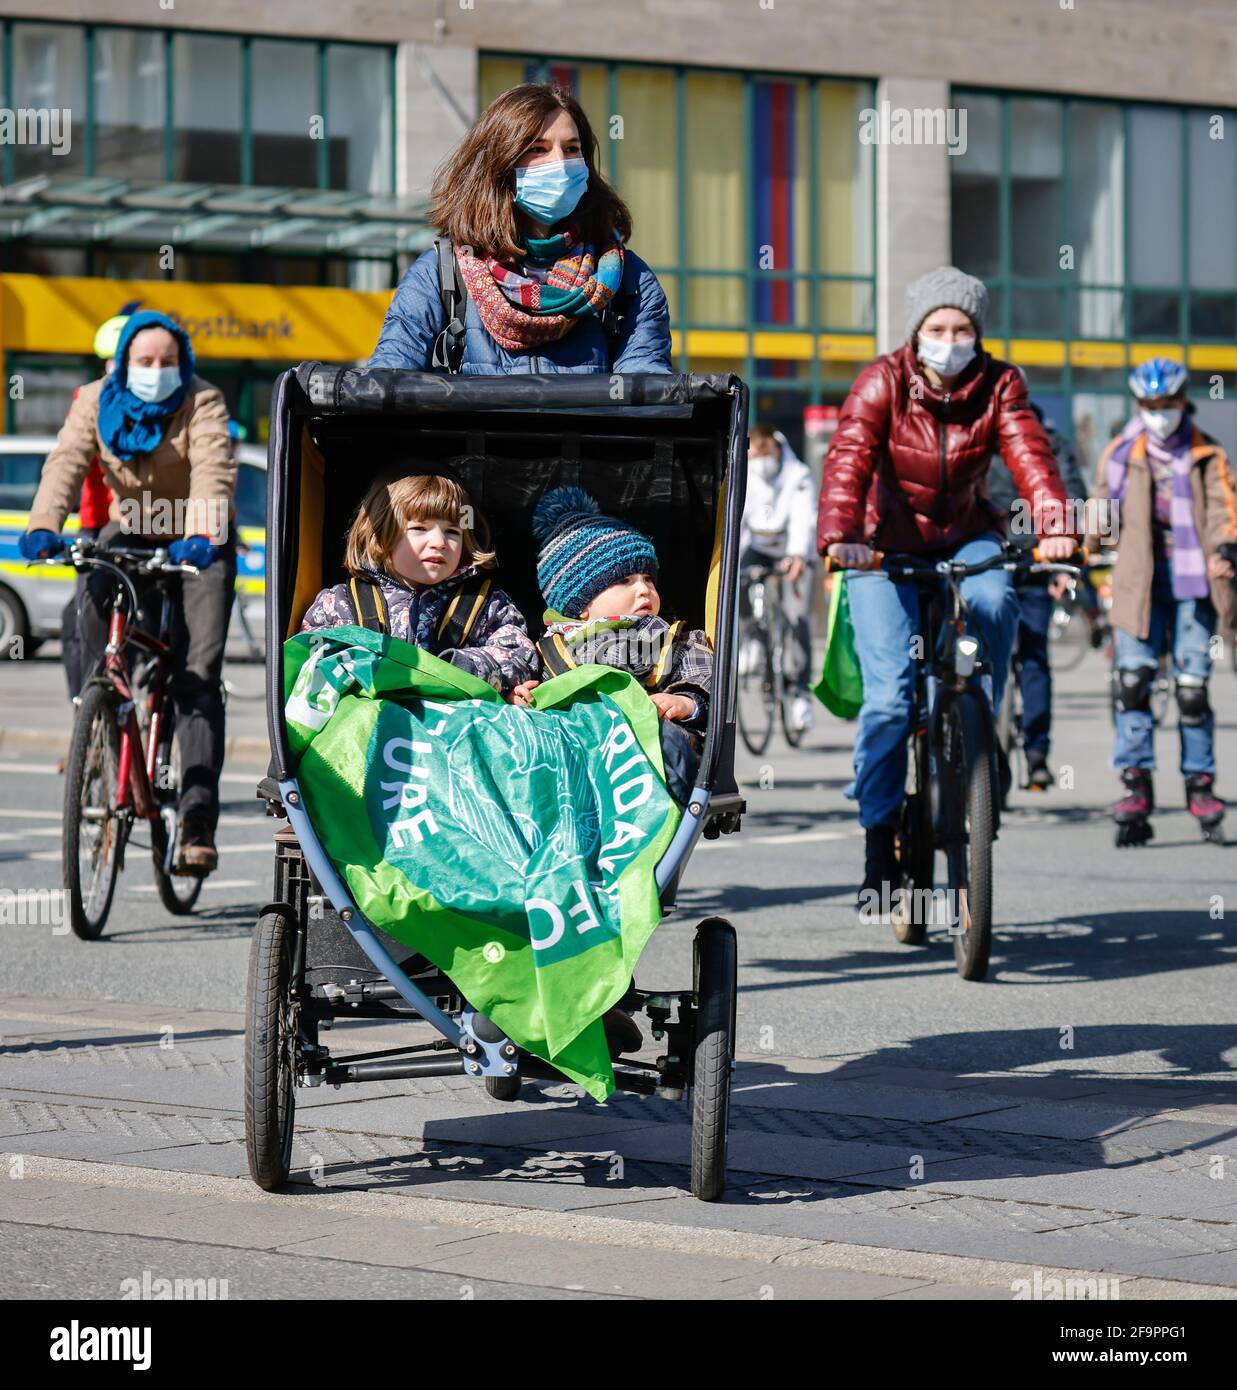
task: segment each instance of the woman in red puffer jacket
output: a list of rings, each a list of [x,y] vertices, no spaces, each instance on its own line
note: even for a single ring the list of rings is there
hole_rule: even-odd
[[[1044,558],[1063,559],[1075,549],[1065,513],[1066,496],[1048,439],[1029,405],[1022,377],[1014,367],[991,357],[981,346],[988,294],[982,282],[952,267],[943,267],[914,281],[907,289],[907,342],[893,353],[880,357],[859,375],[843,409],[824,467],[817,528],[817,551],[857,570],[874,565],[874,550],[977,562],[994,554],[1003,542],[1005,519],[988,499],[986,479],[991,457],[1000,452],[1029,507]],[[918,589],[893,583],[880,569],[870,569],[849,579],[850,607],[864,688],[849,796],[858,801],[866,838],[865,891],[899,884],[893,842],[905,790],[906,754],[913,705]],[[994,699],[999,708],[1020,608],[1009,574],[996,570],[964,580],[963,593],[992,659]]]

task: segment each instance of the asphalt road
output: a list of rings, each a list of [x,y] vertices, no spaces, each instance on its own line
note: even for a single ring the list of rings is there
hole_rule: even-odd
[[[740,941],[739,1070],[728,1201],[711,1209],[682,1196],[685,1117],[663,1103],[621,1098],[600,1109],[560,1088],[530,1088],[525,1103],[500,1108],[458,1088],[395,1083],[313,1096],[340,1109],[297,1153],[307,1164],[325,1144],[330,1182],[367,1199],[411,1150],[431,1148],[432,1197],[499,1204],[510,1214],[599,1204],[695,1232],[711,1259],[766,1258],[708,1244],[736,1238],[809,1240],[820,1267],[785,1293],[940,1297],[953,1290],[1008,1297],[1006,1271],[1045,1262],[1237,1290],[1237,930],[1237,852],[1205,844],[1184,810],[1174,720],[1159,735],[1157,838],[1145,849],[1117,851],[1105,809],[1116,793],[1101,658],[1060,679],[1053,768],[1071,770],[1072,790],[1016,794],[996,851],[996,941],[987,982],[961,982],[943,929],[923,949],[897,946],[887,926],[861,924],[853,908],[863,843],[844,789],[852,728],[825,717],[798,752],[776,742],[765,759],[739,758],[750,809],[741,834],[699,847],[673,913],[653,937],[637,977],[642,986],[685,987],[695,922],[717,912],[735,922]],[[269,889],[271,826],[251,794],[262,765],[233,757],[225,773],[220,865],[191,920],[173,921],[161,910],[144,856],[133,849],[105,938],[94,945],[35,926],[1,925],[0,1104],[15,1107],[2,1144],[66,1169],[46,1172],[47,1201],[73,1192],[78,1227],[156,1241],[161,1228],[100,1222],[90,1192],[126,1190],[148,1171],[200,1173],[247,1188],[237,1129],[239,1036],[250,926]],[[58,887],[61,780],[47,738],[67,712],[54,663],[36,659],[0,672],[0,888]],[[187,1062],[185,1090],[144,1084],[162,1017],[199,1023],[204,1060]],[[181,1145],[151,1146],[130,1121],[77,1123],[90,1103],[114,1115],[120,1100],[142,1107],[179,1107],[197,1128]],[[601,1279],[553,1280],[533,1262],[509,1289],[628,1295],[652,1287],[611,1275],[637,1258],[634,1240]],[[1220,790],[1237,788],[1237,677],[1221,666],[1212,685],[1220,720]],[[260,667],[231,667],[230,734],[261,739]],[[29,1234],[8,1276],[58,1258],[55,1237]],[[615,1146],[629,1161],[621,1191],[596,1174]],[[93,1187],[78,1170],[107,1160],[130,1174]],[[978,1262],[929,1271],[892,1254]],[[502,1279],[498,1257],[471,1266],[469,1277]],[[535,1237],[576,1249],[581,1237],[562,1228]],[[906,1181],[906,1159],[927,1154],[928,1174]],[[1064,1235],[1080,1226],[1108,1232],[1107,1244]],[[76,1064],[54,1069],[45,1054],[67,1047]],[[225,1116],[226,1133],[201,1133],[205,1115]],[[226,1189],[192,1192],[185,1202],[221,1202]],[[691,1240],[666,1253],[668,1282]],[[547,1157],[570,1152],[570,1184]],[[405,1202],[427,1191],[409,1173]],[[55,1123],[20,1109],[37,1099]],[[924,1221],[929,1204],[955,1220]]]

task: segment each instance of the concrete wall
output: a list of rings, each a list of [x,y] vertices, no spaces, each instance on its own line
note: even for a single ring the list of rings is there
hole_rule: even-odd
[[[173,8],[162,9],[152,0],[16,0],[4,0],[4,13],[17,17],[159,25],[301,37],[339,37],[385,43],[412,42],[583,57],[595,56],[841,75],[930,77],[955,83],[1221,105],[1237,103],[1237,3],[1233,0],[1180,0],[1167,7],[1159,0],[619,0],[416,0],[209,0],[177,0]]]
[[[396,55],[397,121],[396,133],[396,193],[418,199],[427,198],[437,166],[458,143],[477,115],[477,58],[475,49],[450,44],[434,45],[406,42],[399,44]]]
[[[906,285],[920,275],[950,261],[950,157],[944,145],[884,144],[877,145],[877,313],[878,351],[887,353],[899,345],[905,336],[903,303]],[[916,78],[884,78],[877,85],[877,110],[887,101],[891,109],[941,108],[948,105],[948,83]]]

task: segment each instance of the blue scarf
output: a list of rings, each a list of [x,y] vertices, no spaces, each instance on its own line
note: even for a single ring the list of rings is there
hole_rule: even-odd
[[[126,462],[153,451],[162,440],[168,420],[184,401],[195,369],[194,355],[187,335],[180,325],[163,314],[152,311],[144,311],[131,315],[126,321],[117,344],[114,369],[106,378],[100,395],[97,426],[99,439],[113,456]],[[181,384],[168,398],[158,402],[146,402],[128,390],[127,380],[129,347],[135,334],[148,327],[161,327],[172,333],[179,343]]]

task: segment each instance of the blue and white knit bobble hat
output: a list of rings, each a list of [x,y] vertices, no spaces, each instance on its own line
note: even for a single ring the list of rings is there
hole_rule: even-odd
[[[536,505],[532,520],[533,537],[539,542],[537,569],[539,586],[549,608],[565,616],[576,619],[598,594],[633,573],[658,574],[658,561],[652,541],[637,529],[620,519],[601,514],[598,503],[586,490],[576,487],[558,487],[545,494]]]

